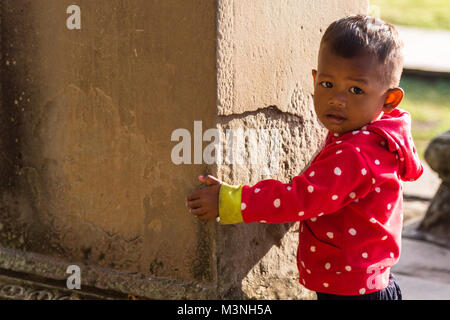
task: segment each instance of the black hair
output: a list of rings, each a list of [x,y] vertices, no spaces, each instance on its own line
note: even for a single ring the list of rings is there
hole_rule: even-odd
[[[368,54],[377,57],[378,62],[388,66],[389,80],[391,84],[397,86],[399,82],[403,68],[403,56],[402,52],[403,44],[394,26],[378,18],[362,15],[351,15],[338,20],[332,23],[325,32],[322,38],[321,45],[327,44],[334,54],[346,58],[351,58],[363,54]]]

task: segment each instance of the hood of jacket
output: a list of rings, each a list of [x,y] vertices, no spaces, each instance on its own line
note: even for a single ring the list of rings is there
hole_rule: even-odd
[[[387,146],[389,151],[397,153],[400,163],[399,174],[402,180],[407,181],[415,181],[422,175],[423,169],[411,135],[411,116],[407,111],[397,108],[388,114],[385,114],[378,120],[371,123],[366,126],[368,131],[371,131],[385,138]]]

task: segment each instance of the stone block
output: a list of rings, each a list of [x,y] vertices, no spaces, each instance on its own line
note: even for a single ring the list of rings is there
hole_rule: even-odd
[[[277,298],[290,299],[313,298],[313,294],[298,285],[295,258],[298,231],[295,224],[219,226],[216,222],[201,223],[187,213],[184,202],[185,195],[199,187],[196,177],[203,173],[213,174],[231,184],[251,184],[268,177],[285,181],[302,172],[322,143],[325,132],[315,118],[312,102],[312,82],[311,69],[315,68],[320,37],[330,22],[347,14],[367,12],[368,0],[324,1],[270,0],[190,0],[182,1],[112,0],[80,1],[81,30],[69,30],[66,25],[68,1],[52,0],[3,0],[1,4],[1,75],[0,146],[2,153],[0,164],[0,246],[12,250],[0,261],[1,266],[14,271],[32,273],[44,277],[61,279],[65,265],[79,264],[86,275],[83,283],[105,290],[114,290],[150,298]],[[203,160],[175,165],[171,155],[176,142],[171,139],[173,132],[181,128],[190,133],[193,153],[206,147],[207,143],[194,137],[195,121],[201,121],[202,130],[215,129],[225,138],[227,129],[255,130],[257,139],[267,139],[277,134],[271,149],[277,153],[273,160],[247,165],[253,151],[251,138],[244,139],[244,164],[232,163],[207,164]]]

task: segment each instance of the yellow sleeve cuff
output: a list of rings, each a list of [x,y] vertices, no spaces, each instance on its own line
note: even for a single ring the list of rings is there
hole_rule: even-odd
[[[222,182],[219,194],[219,215],[221,224],[233,224],[243,222],[241,211],[241,201],[242,185],[232,186]]]

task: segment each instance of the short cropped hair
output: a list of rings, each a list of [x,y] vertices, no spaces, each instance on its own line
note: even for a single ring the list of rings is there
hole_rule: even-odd
[[[329,45],[333,53],[344,58],[351,58],[365,53],[377,57],[379,63],[383,64],[386,68],[384,69],[385,75],[383,78],[387,81],[389,86],[398,87],[403,69],[403,44],[394,26],[378,18],[362,15],[351,15],[333,22],[327,29],[322,37],[321,46],[325,44]]]

